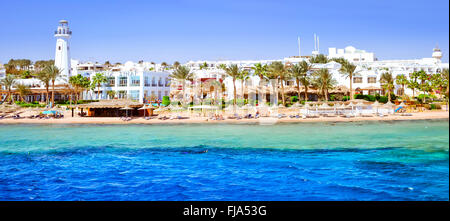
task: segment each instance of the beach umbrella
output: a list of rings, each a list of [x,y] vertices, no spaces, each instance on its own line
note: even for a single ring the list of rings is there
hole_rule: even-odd
[[[350,102],[347,106],[352,108],[352,114],[354,111],[354,107],[357,105],[352,102]]]
[[[144,118],[146,114],[146,112],[147,109],[151,109],[152,108],[146,105],[144,105],[144,106],[138,109],[139,110],[144,110]]]
[[[386,103],[382,106],[384,107],[391,108],[395,106],[395,104],[393,104],[393,103],[389,101],[389,102]]]
[[[126,107],[120,109],[125,110],[126,110],[126,117],[128,117],[128,110],[130,110],[134,109],[128,106],[124,106]]]
[[[378,115],[378,107],[382,106],[381,105],[378,101],[376,101],[372,104],[371,105],[372,107],[376,107],[376,112]]]
[[[250,104],[246,104],[248,105],[245,105],[239,108],[242,110],[247,110],[252,109],[252,106]]]
[[[318,107],[322,108],[329,108],[329,105],[325,103],[321,103],[323,104]]]

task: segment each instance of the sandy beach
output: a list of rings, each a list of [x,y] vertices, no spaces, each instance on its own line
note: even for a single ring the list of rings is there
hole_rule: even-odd
[[[339,117],[330,117],[308,118],[304,119],[300,118],[291,118],[287,117],[283,118],[267,117],[261,117],[257,119],[238,119],[212,120],[205,117],[192,117],[188,119],[169,119],[165,120],[157,119],[157,117],[147,120],[141,117],[132,118],[130,121],[124,121],[117,117],[78,117],[80,116],[71,117],[69,113],[66,113],[64,118],[58,119],[34,119],[24,118],[20,119],[6,118],[0,120],[0,124],[179,124],[202,123],[225,123],[240,124],[245,123],[268,124],[297,122],[343,122],[366,121],[385,121],[408,120],[417,120],[436,119],[449,120],[449,112],[445,111],[439,111],[435,110],[433,111],[428,111],[412,113],[412,116],[403,116],[399,114],[390,115],[383,117],[376,116],[372,117],[355,117],[351,118]]]

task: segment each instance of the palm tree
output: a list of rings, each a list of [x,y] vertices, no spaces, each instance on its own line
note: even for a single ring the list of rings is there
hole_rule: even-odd
[[[301,84],[305,87],[304,92],[304,97],[306,103],[308,100],[308,88],[313,82],[310,76],[306,75],[304,75],[299,79]]]
[[[292,77],[296,80],[297,88],[298,98],[299,100],[301,96],[300,85],[301,81],[305,81],[301,79],[305,79],[307,74],[310,70],[311,68],[311,66],[308,62],[304,61],[303,61],[299,63],[292,66],[289,70],[291,77]],[[307,98],[307,86],[309,85],[305,85],[305,101]]]
[[[446,86],[446,95],[448,98],[449,94],[449,70],[450,69],[447,68],[443,69],[441,74],[443,78],[444,82],[444,83]]]
[[[236,85],[235,83],[237,78],[239,77],[240,73],[239,67],[235,64],[233,64],[225,68],[225,73],[226,71],[227,76],[232,78],[234,90],[234,98],[233,103],[235,106],[237,102],[236,101],[237,94],[236,93]]]
[[[284,107],[285,105],[285,101],[284,86],[284,82],[289,75],[288,71],[286,70],[285,66],[282,62],[278,61],[274,61],[276,62],[272,62],[268,67],[268,70],[273,80],[274,79],[279,79],[281,84],[281,89],[282,101]]]
[[[254,71],[254,75],[258,76],[259,78],[259,88],[262,88],[263,80],[266,74],[268,67],[266,64],[256,63],[252,68]],[[265,102],[264,99],[263,102]]]
[[[218,68],[224,70],[228,67],[224,64],[219,64]]]
[[[186,82],[187,80],[191,80],[193,78],[193,74],[188,67],[184,66],[178,66],[173,72],[173,73],[168,76],[172,79],[175,79],[182,82],[182,99],[184,102],[185,96],[185,88]]]
[[[80,74],[79,74],[75,76],[71,76],[69,79],[69,83],[74,89],[76,96],[76,103],[78,102],[79,98],[79,96],[85,89],[90,87],[90,80],[86,77],[84,77]]]
[[[30,87],[24,84],[16,84],[15,86],[19,94],[21,101],[24,101],[24,97],[29,94],[31,93]]]
[[[14,101],[13,95],[12,97],[11,95],[11,89],[14,84],[15,84],[16,78],[14,75],[9,75],[11,74],[7,75],[6,74],[5,78],[1,79],[0,81],[0,85],[3,85],[8,92],[6,97],[5,98],[2,102],[2,103],[7,100],[10,96],[13,103]]]
[[[173,65],[175,69],[176,68],[179,66],[180,66],[180,62],[176,61],[175,61]]]
[[[111,91],[107,91],[107,95],[108,95],[110,99],[114,99],[116,94],[116,91],[110,90]]]
[[[92,81],[93,86],[97,86],[98,90],[97,91],[97,96],[99,100],[100,98],[100,90],[101,84],[109,82],[108,81],[108,80],[106,76],[102,73],[97,73],[93,76]]]
[[[405,92],[405,85],[409,84],[408,83],[408,80],[406,76],[407,75],[401,74],[400,74],[396,76],[396,84],[401,85],[402,87],[402,96]]]
[[[314,63],[318,63],[325,64],[329,62],[329,59],[324,55],[322,54],[318,54],[320,55],[313,56],[309,59],[309,63],[313,64]]]
[[[54,89],[56,79],[58,78],[62,71],[57,67],[54,65],[48,65],[44,70],[48,76],[50,80],[52,83],[52,92],[51,103],[51,107],[55,106],[54,105],[54,97],[55,87]]]
[[[391,102],[391,93],[393,90],[395,86],[394,85],[394,79],[391,72],[386,72],[382,74],[380,78],[380,82],[382,85],[383,89],[385,89],[388,97],[388,102]]]
[[[408,82],[408,88],[412,89],[413,95],[414,98],[415,96],[415,89],[418,89],[419,88],[418,77],[419,79],[419,74],[418,72],[414,72],[409,74],[410,76],[410,80]]]
[[[51,79],[47,72],[43,71],[38,71],[36,75],[37,79],[39,79],[44,85],[46,89],[46,102],[48,105],[49,99],[49,88]]]
[[[347,60],[345,59],[336,59],[335,61],[339,62],[341,65],[341,67],[339,71],[341,72],[341,74],[350,80],[350,88],[349,99],[352,100],[354,99],[353,94],[352,84],[353,82],[353,75],[355,74],[356,66],[357,65],[354,65]]]
[[[163,69],[167,69],[165,68],[169,65],[165,62],[162,62],[161,65],[163,68]]]
[[[200,67],[200,70],[206,69],[208,66],[207,62],[203,62],[205,63],[200,64],[199,69]]]
[[[239,79],[241,82],[241,91],[242,99],[244,99],[244,84],[250,77],[249,72],[246,70],[242,70],[239,75],[237,79]]]
[[[316,70],[314,74],[315,76],[315,84],[320,91],[321,91],[323,96],[324,96],[326,103],[328,100],[328,90],[333,88],[336,83],[337,82],[333,79],[332,74],[329,73],[328,69],[323,68],[323,69]]]

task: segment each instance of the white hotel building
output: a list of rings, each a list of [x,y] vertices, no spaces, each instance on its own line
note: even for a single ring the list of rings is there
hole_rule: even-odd
[[[441,63],[442,53],[437,47],[430,53],[432,57],[418,59],[402,60],[378,60],[374,53],[363,51],[350,46],[343,49],[329,48],[328,58],[345,58],[357,66],[353,80],[352,90],[365,94],[371,94],[382,93],[382,88],[380,82],[380,78],[381,74],[388,71],[392,73],[394,78],[398,75],[405,74],[408,78],[410,73],[422,70],[430,74],[441,72],[445,68],[449,69],[449,63]],[[235,64],[244,69],[250,70],[256,63],[269,64],[275,61],[280,61],[286,64],[293,64],[304,60],[307,61],[309,56],[295,56],[282,59],[274,60],[252,60],[230,61],[191,61],[185,64],[194,72],[195,78],[212,79],[221,80],[225,82],[227,99],[233,99],[233,88],[232,79],[226,76],[225,71],[218,68],[220,64],[230,65]],[[341,65],[336,62],[332,61],[326,64],[313,64],[313,70],[324,68],[328,69],[336,81],[338,86],[350,87],[349,79],[344,77],[339,71]],[[256,76],[251,76],[247,82],[245,82],[246,87],[250,87],[259,84],[260,79]],[[237,80],[236,85],[238,96],[242,88],[241,81]],[[403,94],[401,90],[401,85],[396,85],[395,94]],[[404,94],[412,95],[412,90],[405,88]],[[294,80],[285,82],[285,86],[294,85]],[[206,62],[207,68],[200,69],[200,66]],[[249,97],[255,99],[255,93]],[[313,51],[313,54],[318,54],[318,51]]]
[[[78,61],[72,60],[73,74],[75,75],[80,74],[91,79],[95,76],[96,73],[101,73],[107,77],[107,83],[101,85],[100,94],[97,94],[98,87],[91,91],[89,91],[84,94],[85,99],[112,99],[108,95],[107,91],[114,91],[116,98],[123,99],[130,99],[138,101],[142,103],[147,99],[154,98],[162,100],[163,96],[169,96],[170,90],[170,84],[169,73],[164,71],[160,68],[146,62],[142,63],[134,63],[130,61],[122,65],[106,68],[102,64],[84,63],[78,63]],[[154,69],[162,71],[149,71]]]

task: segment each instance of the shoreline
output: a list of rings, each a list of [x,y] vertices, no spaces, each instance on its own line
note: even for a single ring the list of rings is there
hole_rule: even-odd
[[[445,111],[427,111],[425,112],[421,112],[415,113],[411,116],[391,115],[383,117],[355,117],[351,118],[335,117],[330,117],[308,118],[304,119],[300,118],[282,118],[280,119],[272,117],[262,117],[258,119],[242,119],[238,120],[234,119],[216,120],[209,120],[205,117],[196,117],[188,119],[181,119],[166,120],[154,119],[146,120],[142,118],[135,118],[129,121],[124,121],[116,117],[93,118],[87,117],[68,117],[60,119],[13,119],[9,118],[0,120],[0,125],[23,124],[109,124],[113,125],[115,124],[119,125],[128,124],[150,124],[148,125],[157,124],[157,125],[164,124],[251,124],[270,125],[280,123],[324,122],[353,122],[376,121],[397,121],[420,120],[449,120],[449,112]]]

